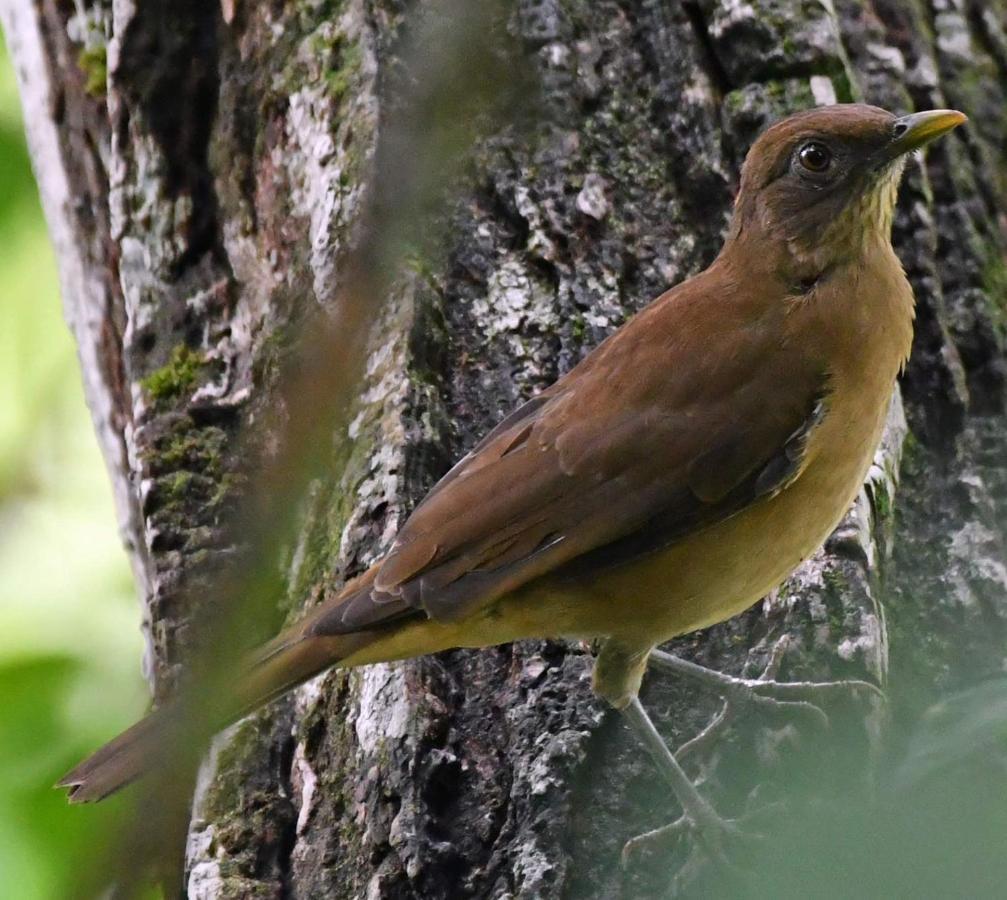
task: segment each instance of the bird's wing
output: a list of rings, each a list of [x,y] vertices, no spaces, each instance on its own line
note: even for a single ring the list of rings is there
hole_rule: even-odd
[[[690,329],[680,329],[689,298],[666,297],[638,316],[561,380],[507,418],[445,476],[404,524],[391,550],[359,589],[342,593],[339,601],[312,617],[312,633],[337,634],[366,628],[421,610],[437,620],[457,619],[543,575],[582,558],[594,565],[621,562],[720,520],[781,488],[801,471],[807,438],[827,403],[827,377],[796,348],[780,344],[778,323],[721,316],[717,309]],[[708,354],[716,341],[735,340],[732,351]]]

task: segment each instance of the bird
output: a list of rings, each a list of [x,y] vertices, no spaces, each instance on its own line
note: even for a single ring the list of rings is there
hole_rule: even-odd
[[[565,637],[599,642],[591,684],[598,695],[623,714],[682,807],[682,820],[698,829],[724,829],[723,820],[688,778],[638,698],[649,660],[691,676],[706,670],[657,650],[663,642],[731,618],[764,597],[819,548],[853,503],[877,449],[897,378],[907,362],[913,338],[914,297],[890,238],[898,188],[908,155],[968,120],[959,111],[938,109],[901,116],[866,104],[838,104],[805,110],[779,120],[760,135],[745,158],[730,224],[721,250],[708,268],[662,294],[589,353],[564,376],[503,419],[435,485],[404,522],[386,555],[248,658],[219,714],[222,727],[331,667],[358,667],[463,647],[477,648],[530,638]],[[174,711],[169,702],[104,746],[59,780],[73,802],[100,800],[150,769]]]

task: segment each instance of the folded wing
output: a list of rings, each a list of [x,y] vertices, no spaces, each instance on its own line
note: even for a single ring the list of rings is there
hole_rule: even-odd
[[[807,439],[827,405],[827,377],[808,359],[778,343],[779,329],[768,323],[750,328],[734,353],[717,353],[716,371],[701,358],[713,341],[737,338],[731,318],[705,320],[682,334],[682,308],[696,298],[671,295],[650,307],[553,386],[509,416],[445,476],[405,523],[390,552],[362,584],[310,618],[311,634],[340,634],[374,627],[399,616],[423,612],[438,620],[458,619],[541,576],[581,559],[590,566],[619,564],[716,522],[781,489],[803,469]]]

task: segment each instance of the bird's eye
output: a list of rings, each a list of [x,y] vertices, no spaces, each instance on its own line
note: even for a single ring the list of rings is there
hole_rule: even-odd
[[[798,152],[798,159],[803,168],[811,172],[820,174],[826,171],[832,163],[833,156],[828,147],[816,140],[803,145]]]

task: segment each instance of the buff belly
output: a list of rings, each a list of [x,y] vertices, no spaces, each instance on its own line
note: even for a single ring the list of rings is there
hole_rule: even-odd
[[[776,495],[663,551],[602,575],[590,589],[598,597],[590,605],[610,608],[607,616],[608,634],[634,642],[645,640],[657,642],[720,622],[742,612],[784,581],[806,559],[818,550],[851,506],[864,481],[881,436],[889,394],[877,401],[872,427],[856,437],[849,433],[847,422],[865,420],[851,417],[849,409],[833,409],[815,434],[809,450],[809,462],[794,483]],[[834,448],[843,446],[846,452],[838,455]],[[617,614],[621,606],[626,616]]]

